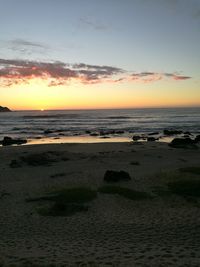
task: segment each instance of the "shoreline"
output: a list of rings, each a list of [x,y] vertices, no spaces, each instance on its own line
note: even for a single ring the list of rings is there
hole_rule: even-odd
[[[147,140],[148,135],[141,134],[137,134],[137,136],[141,136],[141,137],[138,141],[134,141],[132,140],[132,136],[103,136],[98,136],[78,135],[74,136],[56,137],[26,138],[24,139],[18,138],[14,138],[14,140],[27,140],[27,143],[21,144],[15,144],[11,146],[22,146],[44,144],[67,144],[74,143],[79,144],[106,143],[111,143],[138,142],[145,142],[143,143],[149,142],[154,143],[152,142],[165,143],[169,143],[175,138],[180,136],[160,136],[158,140],[150,141],[145,140],[145,137]],[[2,147],[1,143],[0,145],[0,149]]]

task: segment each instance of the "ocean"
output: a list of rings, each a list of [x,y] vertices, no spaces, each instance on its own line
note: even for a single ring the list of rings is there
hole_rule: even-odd
[[[39,111],[28,111],[0,112],[0,140],[5,136],[9,136],[15,138],[22,138],[28,139],[29,143],[44,143],[53,142],[57,143],[66,142],[91,142],[126,141],[131,140],[132,134],[148,134],[154,132],[162,133],[164,129],[174,129],[192,133],[195,135],[200,133],[200,108],[147,108],[143,109],[127,109],[105,110],[73,110]]]

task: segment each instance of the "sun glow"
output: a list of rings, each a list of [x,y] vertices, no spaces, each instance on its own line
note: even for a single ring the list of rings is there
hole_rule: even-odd
[[[189,84],[180,85],[176,84],[175,88],[171,81],[169,88],[168,82],[166,85],[163,81],[160,81],[156,84],[151,84],[146,87],[146,84],[137,84],[135,85],[129,82],[120,84],[110,84],[106,83],[86,85],[73,80],[67,85],[49,86],[49,79],[30,79],[27,83],[14,85],[5,89],[0,87],[0,96],[1,105],[10,107],[13,110],[38,110],[42,112],[47,110],[66,109],[88,109],[111,108],[130,108],[134,107],[140,108],[144,107],[185,106],[199,106],[199,90],[198,86],[194,88],[195,94],[191,94],[187,89]],[[180,98],[180,93],[183,97]]]
[[[7,94],[9,94],[9,102],[8,106],[13,106],[13,109],[24,109],[44,111],[48,109],[54,109],[55,107],[59,107],[60,103],[62,103],[66,101],[66,95],[65,97],[66,92],[66,88],[61,87],[63,86],[53,87],[49,87],[48,84],[49,80],[35,79],[31,79],[28,84],[22,84],[14,86],[12,86],[8,91],[7,89]],[[18,92],[18,94],[16,93],[14,94],[13,92]]]

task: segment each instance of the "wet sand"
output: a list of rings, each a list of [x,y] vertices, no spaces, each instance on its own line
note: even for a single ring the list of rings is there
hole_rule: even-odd
[[[190,166],[200,166],[199,149],[179,149],[171,148],[165,143],[150,142],[144,143],[129,143],[67,144],[56,144],[9,147],[0,147],[0,154],[0,266],[42,266],[169,266],[200,266],[200,202],[189,201],[177,195],[155,195],[154,188],[165,188],[168,176],[162,174],[176,171],[180,168]],[[116,184],[120,186],[145,192],[152,194],[153,198],[144,200],[130,200],[117,195],[108,195],[98,193],[98,197],[89,204],[89,211],[78,213],[71,216],[61,217],[41,216],[36,212],[39,202],[26,202],[27,198],[35,197],[55,188],[86,186],[95,189],[105,184],[103,178],[106,170],[123,170],[128,172],[133,179]],[[47,155],[51,159],[51,163],[32,166],[20,158],[31,155]]]

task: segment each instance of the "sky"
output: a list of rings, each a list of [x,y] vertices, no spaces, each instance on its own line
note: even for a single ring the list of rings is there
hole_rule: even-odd
[[[0,105],[8,107],[14,110],[61,109],[128,108],[159,107],[200,106],[200,0],[76,0],[0,0]]]

